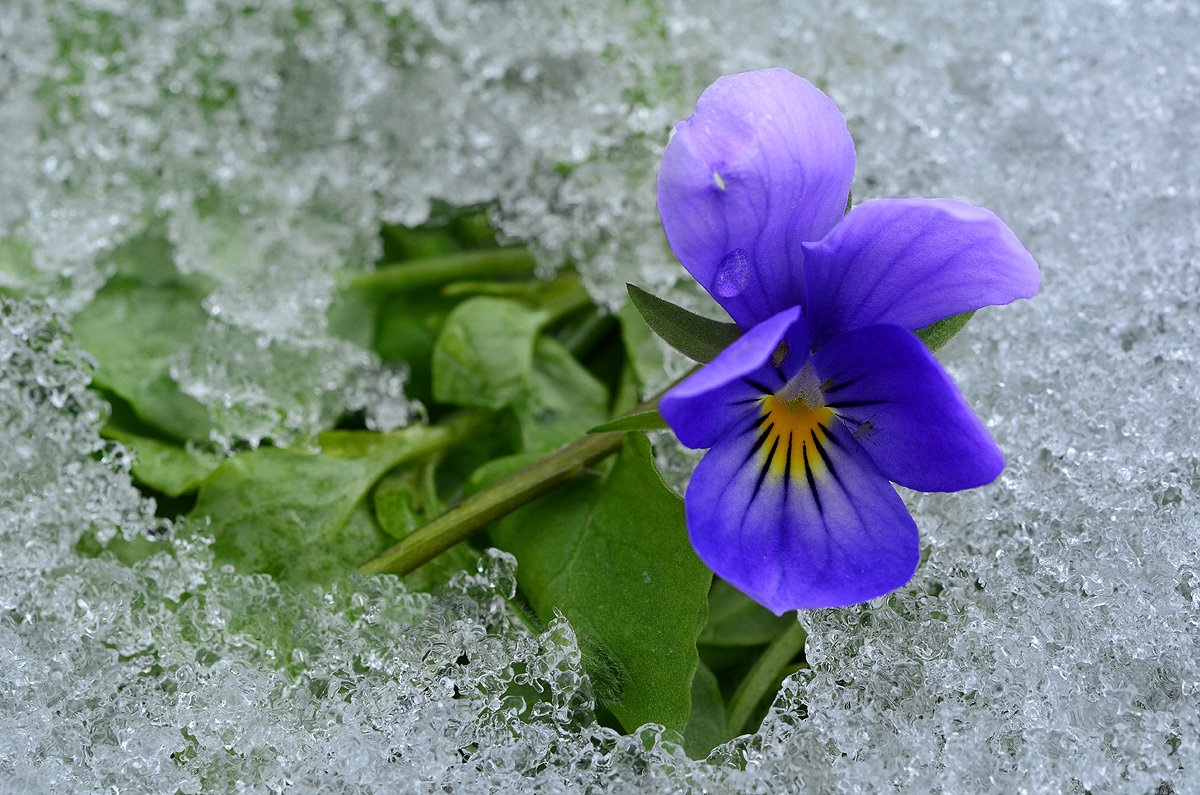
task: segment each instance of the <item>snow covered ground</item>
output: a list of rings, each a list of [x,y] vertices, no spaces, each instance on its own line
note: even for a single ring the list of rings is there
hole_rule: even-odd
[[[5,301],[0,318],[0,791],[513,791],[706,789],[710,791],[1200,792],[1200,157],[1200,5],[1172,0],[745,2],[357,0],[333,9],[319,0],[5,0],[0,18],[0,279],[37,300]],[[988,488],[952,495],[904,493],[922,532],[923,562],[912,585],[873,605],[804,614],[811,670],[790,680],[760,732],[693,762],[651,730],[625,739],[593,723],[570,627],[532,636],[509,616],[500,598],[513,582],[505,559],[434,599],[379,578],[324,595],[212,568],[204,546],[178,540],[131,484],[124,454],[98,438],[103,406],[85,390],[89,371],[53,314],[84,307],[111,272],[111,252],[132,239],[165,237],[180,269],[214,276],[207,329],[173,365],[173,378],[215,411],[214,440],[228,446],[296,439],[352,405],[373,405],[382,425],[407,415],[398,374],[328,332],[323,315],[338,279],[375,261],[380,221],[423,223],[437,207],[495,203],[499,228],[536,249],[547,273],[574,256],[593,295],[615,305],[629,280],[662,290],[684,276],[665,248],[654,205],[653,179],[667,132],[718,74],[772,65],[786,66],[828,90],[848,117],[860,160],[853,196],[954,196],[992,208],[1006,219],[1042,265],[1043,292],[1031,303],[983,312],[940,355],[1008,455],[1007,472]],[[168,550],[134,565],[79,554],[79,541],[117,535],[165,537]],[[532,712],[504,693],[514,681],[549,693]]]

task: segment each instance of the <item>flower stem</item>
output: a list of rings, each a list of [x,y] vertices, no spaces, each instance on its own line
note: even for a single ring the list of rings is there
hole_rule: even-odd
[[[609,432],[589,435],[517,472],[470,497],[454,508],[419,528],[383,553],[359,567],[361,573],[393,573],[404,575],[488,525],[527,503],[567,482],[586,474],[592,466],[618,451],[622,446],[623,432]]]
[[[587,474],[593,466],[622,449],[624,431],[611,431],[590,434],[484,489],[416,530],[382,553],[359,567],[359,573],[393,573],[404,576],[451,547],[522,506],[568,482]],[[657,409],[659,400],[667,390],[662,391],[622,416],[646,413]],[[693,369],[670,385],[669,389],[697,370]]]
[[[747,674],[731,697],[727,714],[729,736],[736,737],[750,730],[748,724],[757,706],[770,691],[776,688],[795,657],[803,650],[807,634],[798,621],[769,645]]]
[[[373,271],[357,275],[349,283],[350,288],[376,291],[395,292],[433,287],[453,281],[532,275],[535,265],[532,255],[522,246],[423,257],[382,266]]]

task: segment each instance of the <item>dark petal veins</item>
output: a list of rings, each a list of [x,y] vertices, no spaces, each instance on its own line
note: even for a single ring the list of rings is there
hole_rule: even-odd
[[[812,498],[817,510],[823,517],[824,513],[812,469],[810,465],[806,443],[802,443],[802,452],[806,478]]]
[[[745,463],[749,464],[753,457],[763,445],[775,427],[773,423],[767,426],[759,435],[747,455]]]
[[[770,416],[770,412],[765,412],[743,432],[749,432],[754,430],[761,426]]]
[[[879,400],[847,400],[838,402],[827,402],[826,406],[836,409],[847,408],[854,408],[878,404],[884,401]]]
[[[789,431],[783,480],[785,489],[784,497],[787,498],[787,491],[791,485],[791,465],[793,450],[793,434]]]
[[[836,383],[834,383],[830,386],[822,390],[826,396],[835,393],[853,385],[858,382],[861,378],[855,378]]]
[[[780,461],[781,436],[775,436],[767,449],[745,432],[752,421],[749,417],[716,442],[696,470],[687,491],[686,507],[689,532],[698,554],[715,572],[778,614],[788,610],[853,604],[881,595],[906,583],[916,567],[918,552],[916,528],[895,491],[856,442],[836,423],[817,433],[802,441],[790,436],[785,457]],[[792,454],[802,456],[805,478],[791,478]]]
[[[771,448],[765,460],[760,469],[759,475],[755,485],[754,494],[751,499],[758,494],[764,480],[767,476],[769,470],[780,440],[778,436],[774,436]]]
[[[769,395],[774,393],[774,391],[754,380],[749,378],[743,378],[743,381],[750,386],[757,390],[764,395]]]

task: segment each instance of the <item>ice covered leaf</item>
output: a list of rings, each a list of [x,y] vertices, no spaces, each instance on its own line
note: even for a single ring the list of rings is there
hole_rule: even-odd
[[[627,434],[624,448],[607,474],[590,476],[547,496],[499,522],[491,531],[494,543],[518,557],[517,581],[540,619],[548,621],[560,610],[575,630],[598,696],[628,731],[651,721],[682,732],[688,720],[693,676],[698,662],[696,639],[705,621],[711,574],[696,557],[687,538],[681,499],[663,482],[653,465],[649,442],[641,434]]]
[[[434,430],[419,425],[386,434],[345,432],[321,436],[323,454],[300,449],[263,448],[238,455],[227,460],[201,484],[194,509],[188,514],[197,532],[213,536],[216,561],[234,565],[239,571],[267,573],[279,580],[298,582],[326,582],[355,567],[381,550],[391,540],[376,524],[350,520],[356,509],[384,473],[419,452]]]
[[[92,383],[116,394],[129,403],[139,418],[175,438],[183,440],[207,441],[210,421],[204,406],[181,390],[169,373],[172,358],[204,329],[207,319],[201,303],[209,288],[203,280],[174,273],[173,269],[152,278],[120,275],[114,277],[72,321],[74,334],[81,347],[95,357],[98,364]]]
[[[121,443],[134,452],[133,475],[142,484],[170,497],[176,497],[194,490],[223,460],[222,456],[164,438],[151,427],[140,421],[123,401],[112,399],[112,413],[100,432],[103,436]]]
[[[326,313],[329,334],[365,348],[371,348],[375,342],[380,322],[382,297],[369,294],[359,290],[343,290],[335,296]],[[410,313],[403,311],[395,314],[406,319]]]

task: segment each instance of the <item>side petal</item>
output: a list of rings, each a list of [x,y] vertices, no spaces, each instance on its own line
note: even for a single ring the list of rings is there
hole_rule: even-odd
[[[821,242],[805,244],[806,308],[815,345],[821,346],[842,332],[886,322],[914,331],[951,315],[1031,297],[1037,292],[1040,279],[1036,263],[1009,228],[990,211],[962,201],[943,199],[879,199],[858,204]]]
[[[894,325],[878,325],[842,334],[812,356],[813,368],[821,380],[826,403],[842,420],[880,470],[891,482],[922,491],[954,491],[984,485],[994,480],[1004,468],[1004,456],[942,366],[912,333]]]
[[[746,418],[713,446],[694,472],[686,493],[685,506],[690,538],[699,557],[717,574],[778,615],[789,610],[841,606],[864,602],[900,587],[911,579],[919,558],[918,530],[898,494],[846,431],[835,423],[809,429],[805,439],[789,423],[756,425],[757,419]]]
[[[782,387],[787,380],[783,373],[799,368],[807,357],[808,341],[800,307],[792,307],[753,327],[700,370],[663,395],[658,410],[683,444],[694,449],[708,448],[736,422],[754,409],[755,403]],[[776,353],[791,352],[777,361]]]
[[[678,259],[743,329],[803,300],[804,283],[799,268],[803,254],[799,243],[821,239],[844,214],[855,163],[853,143],[843,117],[832,100],[806,80],[779,68],[730,75],[717,80],[701,95],[693,115],[678,124],[665,152],[658,180],[658,205],[668,240]]]

